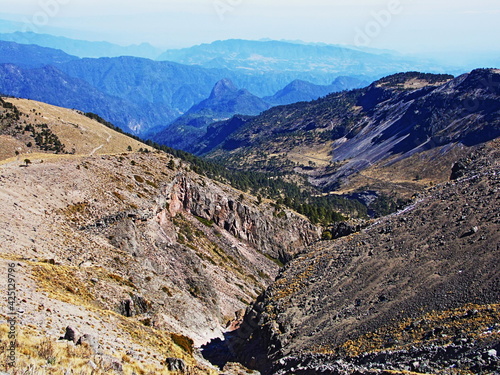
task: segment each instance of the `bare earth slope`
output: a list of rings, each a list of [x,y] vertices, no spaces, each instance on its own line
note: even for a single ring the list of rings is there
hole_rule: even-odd
[[[376,373],[383,370],[447,374],[496,374],[500,364],[497,355],[500,344],[500,144],[497,140],[461,162],[454,170],[454,177],[461,177],[422,194],[415,203],[404,210],[380,220],[361,232],[335,241],[325,241],[312,246],[287,265],[280,273],[276,281],[247,312],[244,326],[230,339],[230,346],[243,362],[266,373],[287,374],[329,374]]]
[[[317,229],[302,217],[287,210],[278,218],[273,206],[241,192],[190,172],[190,166],[164,153],[143,151],[149,148],[75,112],[34,102],[5,99],[16,107],[4,106],[2,114],[2,141],[21,153],[16,157],[6,153],[0,163],[0,255],[4,265],[15,262],[18,290],[17,318],[19,334],[18,369],[47,367],[49,373],[63,373],[67,367],[83,373],[106,373],[122,370],[126,373],[169,373],[176,366],[184,366],[186,373],[215,373],[214,369],[196,359],[192,347],[223,333],[228,323],[271,283],[278,271],[277,258],[290,257],[294,251],[318,239]],[[56,342],[68,326],[95,338],[95,349],[86,353],[65,341]],[[6,325],[7,307],[5,299],[0,304],[1,324]],[[28,119],[36,131],[23,131],[24,119]],[[54,347],[51,356],[41,350],[44,344]],[[40,145],[34,143],[37,135],[44,131]],[[54,144],[59,145],[57,151],[43,150]],[[67,154],[68,145],[74,145],[75,153]],[[166,358],[176,358],[183,361],[170,363]],[[22,162],[26,157],[32,162],[27,166]],[[2,328],[2,340],[6,339],[6,329]]]

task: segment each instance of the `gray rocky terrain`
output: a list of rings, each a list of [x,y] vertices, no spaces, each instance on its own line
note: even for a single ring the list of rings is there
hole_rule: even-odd
[[[497,140],[457,163],[453,169],[453,180],[433,188],[417,197],[412,205],[397,213],[379,220],[360,232],[332,241],[323,241],[308,247],[281,270],[275,282],[248,310],[241,328],[227,337],[225,342],[214,343],[205,347],[206,357],[221,360],[238,360],[267,374],[368,374],[382,371],[451,374],[467,373],[490,374],[498,373],[500,341],[499,309],[500,277],[500,183],[499,144]],[[219,357],[220,347],[225,347],[232,356]]]

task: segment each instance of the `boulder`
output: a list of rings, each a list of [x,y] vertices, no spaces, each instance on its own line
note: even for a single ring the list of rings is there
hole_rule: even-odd
[[[99,346],[97,338],[93,335],[89,334],[85,334],[80,337],[76,343],[76,345],[81,345],[86,344],[96,353],[99,347]]]
[[[74,328],[70,326],[67,326],[65,332],[65,334],[62,339],[64,340],[71,341],[75,343],[78,341],[79,332]]]
[[[183,373],[185,373],[186,369],[186,365],[184,361],[184,360],[177,358],[166,358],[165,364],[166,364],[168,370],[171,371],[177,371]]]

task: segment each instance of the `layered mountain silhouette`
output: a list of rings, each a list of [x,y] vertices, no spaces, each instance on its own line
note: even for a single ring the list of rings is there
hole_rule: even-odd
[[[254,95],[245,89],[238,89],[230,79],[222,79],[221,81],[217,82],[212,91],[209,98],[193,106],[186,114],[201,114],[213,112],[220,117],[228,116],[235,113],[240,114],[256,115],[270,107],[266,102]]]
[[[330,95],[320,100],[273,108],[256,117],[239,122],[239,129],[234,130],[234,121],[228,121],[213,127],[202,143],[211,144],[212,150],[202,149],[211,158],[219,158],[232,167],[273,171],[280,164],[292,174],[301,170],[313,184],[325,187],[337,185],[346,178],[378,164],[393,164],[408,158],[415,154],[434,149],[442,149],[441,155],[445,154],[457,145],[472,146],[500,136],[500,90],[500,71],[493,69],[481,69],[455,78],[444,75],[429,75],[418,73],[407,73],[386,77],[363,89]],[[226,127],[231,135],[223,139],[221,135],[226,133]],[[217,145],[213,144],[213,139],[223,140]],[[274,160],[266,157],[271,154],[275,155]]]
[[[61,50],[68,54],[80,57],[96,58],[105,57],[133,56],[154,59],[160,55],[161,51],[147,43],[143,43],[139,45],[122,46],[107,42],[92,42],[83,40],[79,40],[46,34],[42,34],[31,32],[15,32],[11,33],[4,33],[0,34],[0,40],[4,41],[13,42],[20,44],[35,45]]]
[[[285,73],[291,71],[301,73],[297,78],[319,84],[325,84],[331,82],[331,74],[354,76],[379,77],[399,71],[405,71],[410,69],[429,70],[432,64],[424,61],[411,61],[395,54],[382,53],[384,54],[363,51],[345,46],[298,43],[279,41],[256,41],[234,39],[222,41],[217,41],[210,44],[203,44],[179,50],[170,50],[161,55],[159,60],[174,61],[185,64],[209,67],[221,66],[233,70],[247,70],[257,75],[267,71],[272,71]],[[250,91],[255,92],[254,87],[246,86]],[[311,80],[315,76],[319,78]]]
[[[260,113],[269,108],[271,106],[261,99],[244,89],[238,89],[230,79],[224,79],[216,83],[209,97],[189,109],[184,115],[180,117],[165,129],[151,137],[156,142],[175,148],[185,150],[193,150],[199,143],[206,133],[207,127],[212,123],[230,118],[235,114],[248,115],[255,115]]]
[[[77,60],[77,57],[69,55],[60,50],[37,46],[35,45],[25,45],[12,42],[0,42],[0,64],[8,63],[15,64],[25,67],[42,67],[46,65],[65,63],[71,61]]]
[[[97,113],[101,116],[118,125],[127,132],[137,133],[148,124],[162,123],[167,122],[178,114],[167,107],[162,111],[157,111],[157,106],[149,103],[140,103],[104,93],[82,79],[75,78],[50,65],[37,68],[24,68],[11,64],[2,64],[0,68],[0,91],[9,95],[43,101],[55,105],[78,109],[85,112]]]
[[[316,85],[306,81],[299,80],[295,80],[272,96],[263,98],[265,101],[273,105],[285,105],[297,102],[315,100],[328,94],[345,90],[360,88],[368,85],[367,81],[362,80],[350,77],[338,77],[329,85]]]
[[[21,93],[37,92],[35,96],[25,96],[28,98],[47,101],[52,104],[66,106],[76,102],[80,110],[93,112],[111,121],[121,128],[139,135],[149,134],[166,127],[192,107],[209,97],[215,84],[222,79],[228,78],[239,87],[250,88],[259,88],[253,94],[260,97],[272,95],[297,77],[292,73],[272,72],[256,76],[247,72],[224,69],[209,69],[197,66],[189,66],[171,62],[161,62],[135,57],[102,58],[96,59],[85,58],[81,59],[58,50],[30,45],[23,45],[10,42],[0,42],[0,63],[19,65],[18,74],[6,81],[0,82],[0,92],[10,95],[22,95]],[[64,81],[71,82],[77,80],[84,83],[78,92],[74,92],[71,99],[57,93],[62,92],[58,89],[61,75],[65,75]],[[53,82],[48,71],[43,72],[43,85],[35,83],[35,76],[27,68],[43,68],[49,65],[53,67]],[[233,105],[235,112],[226,114],[228,117],[242,111],[237,107],[243,104]],[[100,100],[90,99],[98,92]],[[122,105],[115,106],[116,99],[121,99]],[[262,102],[257,108],[265,108]],[[248,113],[256,114],[257,110]],[[111,98],[109,102],[104,98]]]

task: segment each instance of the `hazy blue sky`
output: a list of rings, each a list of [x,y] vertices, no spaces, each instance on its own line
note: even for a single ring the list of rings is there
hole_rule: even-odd
[[[258,39],[263,38],[282,39],[339,44],[357,44],[378,48],[387,48],[407,52],[438,51],[500,51],[500,0],[456,0],[452,2],[441,0],[210,0],[142,0],[129,2],[121,0],[1,0],[2,8],[1,18],[22,23],[22,28],[40,32],[47,32],[90,40],[105,40],[122,44],[148,42],[161,47],[182,47],[228,38]]]

